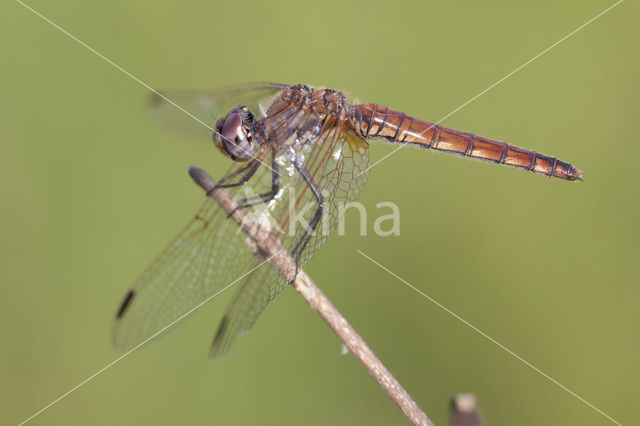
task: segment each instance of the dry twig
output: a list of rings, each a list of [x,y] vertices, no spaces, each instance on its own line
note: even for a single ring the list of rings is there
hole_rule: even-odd
[[[450,406],[450,422],[451,426],[483,426],[483,420],[478,408],[475,396],[471,394],[458,394],[452,398]]]
[[[322,317],[386,392],[411,423],[415,425],[434,425],[401,385],[392,375],[353,328],[303,270],[297,267],[294,260],[275,235],[261,229],[260,225],[244,210],[239,207],[237,202],[223,189],[202,169],[192,166],[189,170],[190,175],[199,186],[203,188],[238,225],[248,236],[255,245],[255,254],[265,259],[282,274],[307,301],[314,310]]]

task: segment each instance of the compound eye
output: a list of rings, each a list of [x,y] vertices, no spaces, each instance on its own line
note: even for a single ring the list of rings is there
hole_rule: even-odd
[[[225,120],[223,119],[219,119],[216,124],[216,129],[220,134],[222,131],[223,125]]]
[[[252,148],[251,144],[248,140],[247,134],[243,122],[243,118],[241,114],[237,112],[229,113],[220,130],[220,135],[224,151],[234,159],[238,161],[247,160],[251,155]]]

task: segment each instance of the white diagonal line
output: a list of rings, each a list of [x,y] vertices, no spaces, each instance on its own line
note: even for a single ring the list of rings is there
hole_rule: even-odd
[[[220,134],[217,130],[213,128],[191,113],[182,107],[129,72],[119,65],[109,59],[102,54],[61,27],[31,7],[20,0],[15,0],[21,5],[75,41],[102,59],[152,92],[201,124],[211,131]],[[251,157],[259,162],[266,167],[273,171],[273,169],[251,154],[250,155]]]
[[[63,33],[96,55],[116,68],[120,71],[163,99],[168,102],[212,131],[214,130],[213,128],[159,92],[129,72],[100,53],[64,29],[59,26],[49,19],[20,0],[15,0],[20,4]]]
[[[587,401],[573,391],[566,387],[550,376],[536,367],[525,359],[517,354],[501,343],[488,335],[484,332],[463,318],[417,288],[378,262],[359,250],[355,250],[361,255],[412,289],[439,307],[452,316],[466,325],[529,367],[579,400],[611,421],[616,424],[621,426],[623,425],[592,404]]]
[[[428,128],[422,132],[417,136],[420,136],[455,113],[492,89],[546,53],[590,24],[594,21],[614,8],[625,0],[620,0],[615,3],[598,14],[559,40],[536,55],[506,75],[467,101],[462,104],[446,115],[435,122]],[[366,172],[393,154],[409,145],[410,144],[401,144],[401,145],[371,165],[366,169],[358,174],[358,176]]]
[[[102,368],[81,382],[64,393],[56,399],[42,408],[38,411],[26,419],[20,422],[18,426],[22,426],[52,406],[72,393],[76,390],[96,377],[106,370],[114,365],[148,342],[174,325],[214,298],[270,260],[272,258],[279,254],[283,251],[281,250],[276,253],[245,273],[219,291],[209,297],[170,323],[160,330]]]

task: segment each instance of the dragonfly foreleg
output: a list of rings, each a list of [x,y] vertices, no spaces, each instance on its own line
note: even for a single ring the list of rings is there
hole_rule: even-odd
[[[278,165],[273,155],[271,167],[272,171],[271,188],[269,191],[256,195],[238,200],[239,205],[229,214],[229,218],[237,209],[244,209],[263,204],[266,204],[273,200],[279,191],[280,187],[280,182],[279,178]]]
[[[242,185],[243,184],[250,179],[257,170],[259,163],[257,159],[250,162],[244,167],[230,174],[223,177],[218,183],[217,187],[224,188],[228,188]],[[225,183],[233,178],[244,173],[245,173],[238,182],[230,183]]]

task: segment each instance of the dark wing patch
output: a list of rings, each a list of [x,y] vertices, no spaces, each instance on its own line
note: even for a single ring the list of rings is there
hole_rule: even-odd
[[[141,275],[127,294],[118,312],[114,328],[114,341],[117,348],[130,349],[159,335],[179,320],[191,313],[198,306],[237,281],[259,263],[246,243],[246,237],[218,206],[214,200],[207,198],[194,217],[167,247]],[[242,186],[229,189],[230,195],[243,198]],[[255,175],[271,175],[270,170],[264,166]],[[235,164],[229,174],[243,167],[245,164]]]
[[[119,308],[117,313],[116,316],[117,319],[122,317],[122,316],[125,312],[130,304],[135,294],[134,290],[130,290],[125,297]]]

